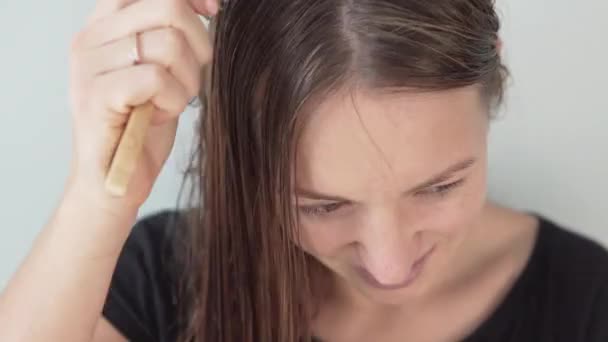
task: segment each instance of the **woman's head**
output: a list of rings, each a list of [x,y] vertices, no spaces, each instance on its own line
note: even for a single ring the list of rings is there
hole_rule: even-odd
[[[477,85],[457,89],[423,93],[388,93],[371,89],[347,89],[332,96],[316,107],[308,119],[298,145],[294,194],[298,202],[301,246],[336,274],[340,290],[362,294],[373,302],[388,304],[400,304],[407,298],[420,294],[442,270],[443,262],[452,256],[455,248],[479,216],[485,200],[486,186],[486,136],[488,119],[486,106],[482,103]],[[432,249],[433,254],[420,275],[416,264]]]
[[[498,22],[491,0],[262,0],[258,1],[230,0],[216,20],[214,63],[201,132],[200,161],[202,211],[195,216],[205,226],[192,226],[191,260],[194,281],[187,283],[194,301],[190,308],[192,336],[200,328],[207,340],[269,340],[292,341],[303,334],[311,312],[306,304],[314,294],[308,270],[317,263],[336,273],[339,282],[379,302],[397,303],[412,290],[379,290],[372,279],[389,286],[405,282],[416,260],[433,247],[435,255],[448,257],[469,226],[479,215],[485,200],[485,163],[487,123],[490,111],[502,98],[504,73],[498,52]],[[425,273],[419,284],[428,280]]]

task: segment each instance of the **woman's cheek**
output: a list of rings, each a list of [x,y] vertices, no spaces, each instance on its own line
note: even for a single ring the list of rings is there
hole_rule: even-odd
[[[441,225],[453,233],[457,233],[462,230],[466,230],[474,224],[481,216],[486,200],[485,185],[484,187],[479,179],[477,181],[466,188],[457,196],[456,195],[452,201],[449,201],[444,209],[440,220],[442,220]]]
[[[428,202],[421,201],[413,205],[415,209],[409,215],[418,218],[413,220],[416,226],[420,229],[426,231],[449,235],[457,234],[471,226],[480,216],[486,201],[485,188],[480,180],[478,179],[471,183],[466,184],[463,188],[455,189],[455,192],[447,195],[448,197]]]
[[[354,242],[354,227],[347,227],[347,224],[342,224],[335,222],[320,222],[316,219],[314,223],[309,220],[304,219],[299,223],[301,248],[310,254],[322,256],[330,256],[344,247]]]

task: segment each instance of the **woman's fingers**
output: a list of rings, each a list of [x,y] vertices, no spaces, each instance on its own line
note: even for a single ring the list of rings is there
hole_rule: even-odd
[[[199,14],[207,16],[211,16],[215,15],[218,11],[220,6],[220,0],[189,0],[190,3],[193,9]]]
[[[197,95],[200,87],[200,73],[201,65],[194,54],[183,34],[178,29],[169,27],[145,31],[138,35],[140,64],[156,64],[166,67],[178,80],[186,90],[189,96],[193,97]],[[92,76],[99,75],[132,66],[133,61],[129,59],[129,54],[135,47],[134,36],[130,36],[84,52],[83,59],[89,61],[85,72]]]
[[[94,48],[139,32],[166,27],[173,27],[182,31],[187,41],[193,50],[198,61],[202,64],[208,63],[211,58],[210,39],[202,22],[194,11],[185,0],[142,0],[131,4],[113,14],[100,19],[95,22],[80,36],[81,44],[84,48]]]
[[[99,198],[107,198],[105,179],[120,138],[124,133],[134,107],[149,102],[155,106],[143,151],[124,202],[133,207],[141,205],[145,200],[172,148],[176,131],[177,119],[199,87],[202,66],[211,60],[211,40],[204,26],[188,0],[99,0],[96,11],[85,28],[74,37],[70,53],[70,98],[74,128],[74,149],[73,168],[77,178],[83,179],[83,184],[88,184],[88,191],[96,193]]]
[[[95,9],[89,19],[89,23],[97,20],[121,9],[130,4],[139,0],[97,0]],[[220,6],[219,5],[220,0],[188,0],[189,4],[196,13],[206,16],[214,16],[218,11]]]
[[[97,0],[95,8],[88,20],[89,23],[91,23],[109,15],[117,11],[138,0]]]
[[[150,101],[167,116],[166,120],[178,116],[186,106],[190,98],[188,93],[178,80],[163,67],[155,64],[144,64],[111,72],[95,78],[92,87],[96,98],[91,99],[93,107],[99,108],[103,107],[112,113],[130,113],[133,107]]]

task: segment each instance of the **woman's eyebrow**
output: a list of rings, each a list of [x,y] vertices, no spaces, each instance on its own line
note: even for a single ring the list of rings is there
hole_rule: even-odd
[[[464,170],[472,166],[476,162],[476,158],[467,158],[466,160],[460,161],[434,176],[404,193],[411,193],[419,191],[433,185],[447,180],[453,173]],[[327,194],[316,190],[301,188],[300,187],[296,189],[296,196],[303,198],[314,200],[320,200],[336,202],[353,202],[352,200],[336,195]]]
[[[351,202],[351,200],[344,198],[340,196],[325,194],[321,192],[309,189],[297,188],[296,191],[296,195],[299,197],[305,198],[313,200],[320,200],[336,202]]]
[[[462,171],[469,168],[475,164],[476,160],[475,158],[467,158],[467,159],[460,161],[434,176],[418,185],[409,190],[405,191],[404,194],[414,193],[429,187],[430,186],[440,183],[449,179],[451,175],[457,172]]]

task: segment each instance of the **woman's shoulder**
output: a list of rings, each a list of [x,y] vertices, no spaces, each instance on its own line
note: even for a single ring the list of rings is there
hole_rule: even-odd
[[[508,293],[490,318],[467,341],[540,341],[603,342],[608,341],[608,252],[602,244],[577,231],[544,216],[532,213],[526,218],[523,231],[528,230],[527,236],[533,236],[532,240],[528,239],[518,239],[511,247],[517,249],[523,241],[532,245],[525,264]]]
[[[529,269],[533,269],[539,276],[561,278],[559,277],[579,276],[592,277],[596,282],[608,281],[608,250],[601,242],[590,237],[582,232],[583,227],[573,228],[547,216],[534,212],[522,212],[498,206],[491,207],[486,225],[493,228],[486,233],[487,244],[491,250],[496,250],[498,254],[509,257],[514,254],[523,256],[524,274]]]
[[[133,227],[124,248],[135,247],[152,247],[158,249],[163,249],[172,248],[171,244],[178,234],[185,226],[186,217],[183,211],[166,209],[162,210],[156,211],[147,214],[139,218]]]
[[[175,238],[177,234],[184,226],[185,219],[184,212],[167,210],[152,213],[142,217],[137,221],[123,247],[116,266],[103,310],[104,317],[117,329],[130,340],[138,341],[149,340],[171,340],[175,334],[177,321],[176,294],[176,289],[179,273],[179,267],[175,255]]]
[[[536,313],[536,318],[550,325],[545,328],[545,336],[552,334],[561,334],[570,341],[608,341],[608,251],[601,243],[577,231],[538,214],[539,224],[537,241],[524,276],[524,292],[528,308]]]
[[[573,229],[541,215],[536,215],[539,220],[538,240],[536,244],[535,256],[548,273],[556,277],[567,277],[573,275],[591,280],[608,283],[608,251],[602,243],[593,239],[588,236]]]
[[[131,263],[140,268],[154,269],[160,275],[167,277],[176,270],[176,243],[186,227],[186,219],[184,211],[170,210],[160,210],[146,215],[140,218],[133,227],[129,236],[123,247],[119,261],[119,266],[123,266],[120,262]],[[123,270],[117,267],[115,274],[116,275]]]

